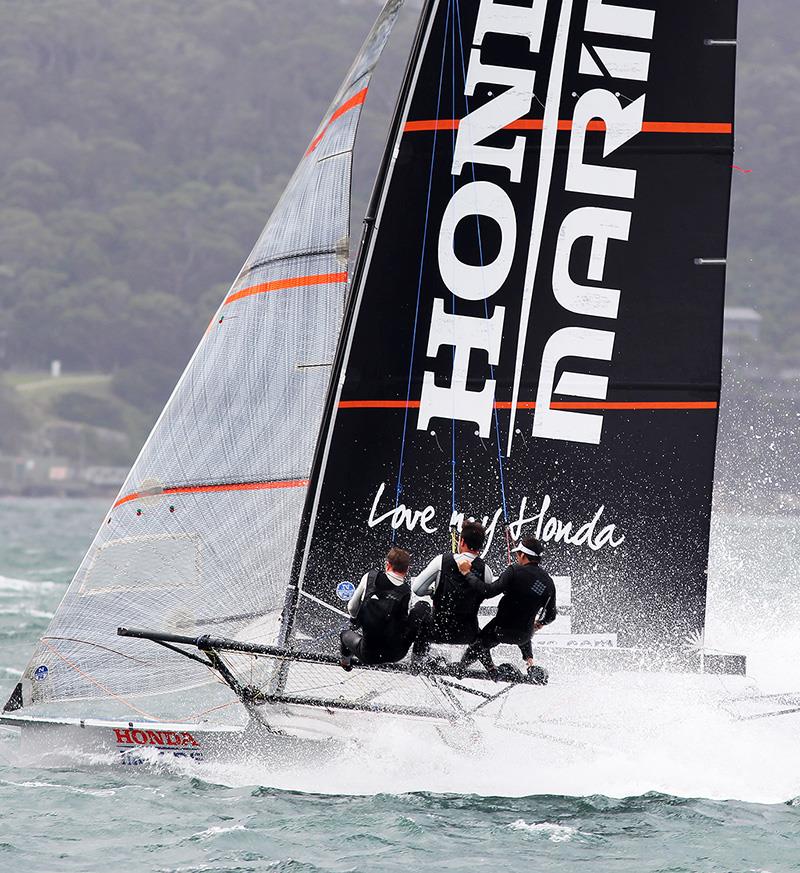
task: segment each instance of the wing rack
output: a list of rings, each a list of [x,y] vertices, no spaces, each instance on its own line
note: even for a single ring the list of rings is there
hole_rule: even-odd
[[[392,704],[371,705],[367,700],[336,698],[311,698],[296,694],[274,693],[249,685],[244,685],[236,678],[220,656],[224,652],[266,656],[275,659],[280,666],[294,662],[339,667],[339,659],[332,655],[251,643],[207,635],[189,636],[121,627],[116,631],[119,636],[148,640],[202,664],[217,673],[245,705],[277,703],[377,712],[442,719],[442,711],[423,707]],[[469,716],[506,694],[516,685],[533,684],[524,676],[505,678],[499,683],[501,687],[492,693],[463,684],[463,680],[476,680],[495,683],[483,672],[478,670],[458,671],[455,665],[431,664],[420,670],[403,663],[368,665],[353,663],[353,670],[374,673],[401,674],[429,681],[451,702],[455,711],[451,719]],[[479,699],[474,707],[466,707],[456,699],[454,692],[464,693]],[[197,649],[202,656],[180,647],[189,646]]]

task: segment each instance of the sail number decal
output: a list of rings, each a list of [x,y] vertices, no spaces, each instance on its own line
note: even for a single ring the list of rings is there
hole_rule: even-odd
[[[451,172],[457,178],[471,164],[473,179],[455,190],[441,217],[438,244],[438,268],[447,291],[465,301],[488,301],[506,284],[518,246],[518,219],[509,191],[497,183],[473,178],[475,166],[501,168],[508,173],[507,187],[521,184],[525,146],[524,135],[516,135],[511,147],[486,144],[487,139],[532,112],[536,71],[482,63],[481,47],[487,33],[527,39],[530,53],[540,53],[548,0],[534,0],[531,7],[510,6],[491,0],[482,0],[478,11],[466,75],[464,95],[473,96],[479,83],[506,89],[466,114],[457,128]],[[609,157],[643,129],[645,95],[624,106],[615,91],[600,87],[587,90],[575,103],[568,150],[565,191],[596,197],[596,204],[576,208],[562,220],[553,261],[552,293],[566,312],[610,322],[617,318],[621,290],[576,282],[569,271],[571,253],[578,240],[590,239],[587,281],[602,284],[608,244],[628,240],[632,211],[604,206],[608,198],[634,199],[637,170],[608,165]],[[487,368],[499,366],[506,307],[497,304],[486,317],[446,312],[443,296],[433,300],[426,355],[435,358],[442,346],[453,347],[448,385],[436,384],[434,371],[424,371],[417,427],[426,431],[433,417],[476,423],[481,438],[489,437],[494,406],[496,382],[488,369],[481,390],[467,389],[472,352],[483,352]],[[553,393],[602,401],[607,397],[608,377],[564,370],[556,384],[557,366],[566,357],[608,362],[612,357],[615,333],[608,329],[568,326],[556,330],[545,343],[540,368],[533,427],[534,437],[593,444],[601,441],[602,415],[550,408]],[[550,191],[573,0],[562,0],[545,107],[536,196],[521,304],[509,441],[511,446],[533,290],[539,264],[544,223]],[[582,75],[647,82],[650,54],[641,50],[641,40],[652,40],[655,11],[612,5],[601,0],[588,0],[584,25],[586,33],[637,40],[633,49],[582,44],[578,72]],[[460,221],[473,215],[491,218],[500,229],[500,248],[492,261],[478,265],[463,263],[455,253],[455,233]],[[603,163],[588,163],[585,148],[589,123],[604,134]]]

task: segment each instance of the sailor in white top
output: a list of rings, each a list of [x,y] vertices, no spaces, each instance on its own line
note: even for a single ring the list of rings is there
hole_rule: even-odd
[[[356,618],[362,605],[367,586],[368,578],[371,572],[367,571],[361,578],[360,582],[347,604],[347,610],[352,619]],[[387,563],[385,570],[385,575],[395,586],[400,587],[404,585],[406,577],[392,570]]]
[[[414,655],[419,658],[427,654],[431,642],[468,644],[474,641],[479,631],[478,616],[480,605],[487,595],[485,589],[493,580],[493,573],[479,555],[485,539],[485,529],[478,522],[465,522],[462,526],[458,552],[439,555],[412,582],[412,592],[419,597],[431,597],[432,607],[425,601],[417,602],[410,613],[420,621],[421,629],[414,646]]]
[[[420,619],[418,615],[409,615],[411,590],[407,575],[410,559],[409,553],[397,547],[392,547],[387,554],[383,570],[375,569],[363,575],[356,590],[348,602],[348,612],[352,618],[354,626],[341,632],[340,639],[341,666],[346,670],[350,670],[353,655],[363,664],[374,664],[396,662],[405,656],[418,635]]]
[[[418,597],[433,596],[436,592],[440,580],[444,555],[438,555],[430,561],[423,571],[412,580],[412,593]],[[474,558],[479,557],[479,552],[466,549],[452,556],[460,570],[465,564],[472,565]],[[487,585],[494,580],[494,575],[490,567],[484,564],[484,570],[483,577]],[[464,542],[460,540],[459,547]]]

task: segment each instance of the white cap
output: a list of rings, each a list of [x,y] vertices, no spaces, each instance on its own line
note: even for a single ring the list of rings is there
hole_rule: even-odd
[[[510,551],[515,552],[520,552],[533,557],[540,558],[542,554],[526,547],[520,542]]]

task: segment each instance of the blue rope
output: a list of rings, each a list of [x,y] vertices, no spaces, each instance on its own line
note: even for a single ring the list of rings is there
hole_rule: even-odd
[[[430,207],[438,130],[434,128],[433,144],[432,148],[424,226],[423,238],[419,272],[411,352],[409,362],[406,403],[403,426],[396,490],[396,498],[395,505],[399,505],[402,488],[402,478],[412,379],[417,332],[425,259],[425,254],[428,234]],[[450,17],[451,0],[448,3],[443,42],[436,112],[436,118],[439,117],[441,102],[446,51],[447,28]],[[396,540],[397,531],[393,527],[392,534],[392,543]]]
[[[501,493],[504,521],[508,522],[508,515],[503,463],[500,434],[499,417],[496,405],[493,410],[497,448]],[[456,0],[456,12],[458,25],[462,73],[466,84],[466,68],[464,56],[463,34],[462,32],[459,0]],[[484,266],[484,259],[480,226],[480,218],[476,214],[476,221],[479,249],[480,266]],[[475,163],[471,164],[473,181],[476,181]],[[469,97],[465,94],[466,111],[469,115]],[[488,321],[488,302],[484,299],[485,314]],[[494,367],[490,362],[490,377],[494,380]]]

